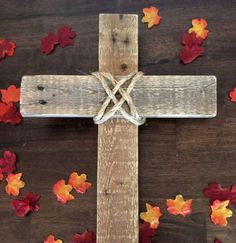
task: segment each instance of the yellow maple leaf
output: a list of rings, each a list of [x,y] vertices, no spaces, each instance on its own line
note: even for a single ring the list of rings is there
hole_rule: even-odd
[[[154,25],[158,25],[160,22],[161,18],[162,17],[158,15],[159,9],[155,8],[157,7],[152,6],[148,8],[144,8],[143,10],[144,16],[142,19],[143,24],[144,23],[148,23],[148,28],[150,28],[154,26]]]
[[[8,183],[5,188],[8,195],[18,196],[20,192],[20,189],[24,187],[25,183],[21,180],[22,173],[14,174],[12,173],[7,176],[6,180]]]
[[[57,200],[63,204],[68,203],[66,202],[74,199],[74,196],[69,193],[72,191],[72,186],[68,184],[69,185],[66,185],[64,180],[62,179],[60,180],[55,184],[54,183],[53,190],[53,191],[57,198]]]
[[[212,213],[211,214],[211,218],[212,222],[216,225],[223,226],[227,226],[227,218],[232,217],[233,213],[231,210],[226,208],[229,204],[230,201],[229,200],[223,201],[215,200],[211,206]]]
[[[159,224],[159,219],[162,215],[162,214],[159,207],[150,205],[151,204],[146,203],[146,206],[147,212],[144,212],[140,213],[140,218],[151,225],[149,226],[154,229],[158,228]]]
[[[176,200],[170,199],[168,199],[167,202],[167,209],[170,214],[176,215],[180,214],[184,216],[191,214],[192,210],[191,205],[192,207],[192,200],[190,199],[185,201],[182,195],[177,195],[175,199]]]
[[[192,22],[192,26],[194,26],[187,31],[190,33],[195,32],[197,37],[199,37],[203,39],[206,39],[208,35],[209,30],[206,30],[207,25],[207,21],[206,20],[201,18],[202,19],[193,19]]]

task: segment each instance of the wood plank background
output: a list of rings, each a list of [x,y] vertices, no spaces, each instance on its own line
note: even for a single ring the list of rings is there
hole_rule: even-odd
[[[165,215],[162,219],[162,223],[153,242],[164,243],[212,243],[215,236],[227,243],[236,243],[236,216],[230,219],[228,228],[220,228],[210,224],[208,201],[202,196],[202,189],[211,181],[218,181],[227,187],[236,182],[236,106],[228,100],[228,92],[235,85],[236,51],[236,2],[232,0],[201,0],[197,1],[189,0],[180,1],[172,0],[146,1],[142,0],[76,0],[44,0],[40,1],[26,0],[15,0],[7,1],[1,0],[0,29],[0,36],[9,38],[17,44],[16,56],[0,62],[0,87],[4,88],[13,83],[20,85],[22,75],[51,74],[74,74],[88,73],[98,70],[98,13],[137,13],[141,22],[141,8],[154,3],[161,9],[160,13],[163,18],[160,26],[149,31],[145,25],[139,24],[139,56],[140,70],[149,75],[159,74],[216,75],[218,79],[218,116],[214,119],[148,119],[146,124],[140,128],[139,141],[139,155],[140,211],[144,210],[146,201],[160,205]],[[0,242],[13,243],[40,243],[49,234],[53,234],[68,243],[73,232],[81,232],[87,229],[96,231],[96,194],[97,128],[91,119],[28,119],[18,126],[0,124],[0,151],[7,149],[17,152],[19,158],[18,171],[23,172],[26,186],[22,192],[33,191],[42,195],[40,212],[24,219],[19,219],[11,209],[10,203],[11,199],[4,191],[5,181],[0,186],[0,215],[1,223]],[[190,27],[191,19],[197,17],[203,17],[208,20],[210,32],[209,37],[205,43],[206,55],[186,67],[179,62],[178,55],[181,49],[180,36]],[[63,206],[56,201],[52,192],[52,185],[60,178],[67,179],[72,170],[87,173],[94,187],[86,194]],[[70,24],[78,35],[74,46],[64,49],[58,48],[50,57],[40,53],[39,48],[40,38],[64,24]],[[176,195],[181,192],[185,197],[194,199],[193,213],[189,218],[175,217],[168,215],[165,208],[165,200]]]

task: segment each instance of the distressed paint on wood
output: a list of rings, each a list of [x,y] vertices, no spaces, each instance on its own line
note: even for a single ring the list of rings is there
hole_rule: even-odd
[[[98,164],[97,187],[97,243],[138,243],[139,230],[138,223],[138,131],[138,127],[123,119],[112,119],[98,126]],[[100,15],[99,32],[99,70],[109,72],[115,75],[124,75],[138,71],[138,15],[105,15]]]
[[[216,114],[217,95],[216,88],[216,78],[213,76],[143,76],[142,80],[139,80],[131,93],[132,98],[140,115],[146,117],[210,117],[214,117]],[[21,112],[23,116],[36,117],[94,117],[99,110],[106,96],[105,92],[101,84],[95,77],[91,76],[38,75],[36,76],[27,76],[23,77],[21,87]],[[100,50],[100,59],[104,59],[105,54]],[[121,114],[117,113],[115,117],[121,117]],[[114,59],[117,63],[118,58]]]

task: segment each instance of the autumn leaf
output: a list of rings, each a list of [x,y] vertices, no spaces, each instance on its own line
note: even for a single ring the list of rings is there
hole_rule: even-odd
[[[92,232],[86,230],[85,232],[81,234],[77,234],[77,233],[73,235],[71,239],[71,243],[96,243],[96,235]]]
[[[79,193],[83,194],[84,193],[92,186],[92,184],[88,182],[86,182],[87,178],[87,175],[85,174],[81,174],[79,177],[78,173],[74,172],[70,175],[69,181],[68,183]]]
[[[229,94],[230,97],[232,102],[236,102],[236,86]]]
[[[203,55],[205,51],[203,47],[199,46],[195,45],[197,46],[188,47],[190,46],[185,46],[182,51],[180,55],[180,57],[181,61],[185,64],[188,64],[192,62],[198,57]]]
[[[58,35],[59,41],[60,46],[63,48],[69,45],[73,45],[74,41],[75,36],[76,38],[76,33],[74,32],[70,26],[63,26],[65,27],[61,27],[58,31]]]
[[[160,208],[156,206],[153,206],[147,203],[146,202],[146,206],[147,212],[144,212],[140,213],[140,218],[146,222],[149,223],[151,228],[154,229],[158,228],[159,224],[159,219],[162,215],[161,211],[160,213]]]
[[[224,243],[218,239],[216,239],[215,238],[214,243]]]
[[[2,181],[4,177],[4,176],[1,172],[0,174],[0,181]]]
[[[185,201],[182,195],[177,195],[175,199],[176,200],[170,199],[168,199],[167,202],[167,209],[170,214],[176,215],[180,214],[184,216],[191,214],[192,210],[191,205],[192,207],[192,200],[187,200]]]
[[[141,224],[139,224],[139,243],[150,243],[152,242],[151,237],[153,237],[156,233],[156,229],[153,229],[151,228],[149,223],[145,222]]]
[[[20,192],[21,191],[19,190],[25,186],[25,183],[21,180],[22,174],[23,173],[12,174],[12,173],[7,176],[6,180],[8,183],[5,188],[8,195],[18,196]]]
[[[23,199],[16,199],[12,201],[12,205],[16,212],[16,213],[19,217],[23,217],[27,214],[31,212],[35,212],[39,210],[40,206],[39,206],[38,202],[40,198],[40,196],[36,194],[30,192],[24,196]]]
[[[0,59],[4,59],[7,56],[13,56],[14,52],[14,50],[16,47],[16,46],[13,42],[6,40],[8,39],[3,39],[1,40],[0,41]]]
[[[53,191],[57,198],[57,200],[63,204],[68,203],[66,202],[74,199],[74,196],[69,193],[72,191],[72,186],[68,184],[69,185],[66,185],[64,180],[62,179],[60,180],[55,184],[54,183],[53,190]]]
[[[15,169],[16,171],[16,163],[17,157],[16,159],[16,154],[9,151],[4,151],[3,156],[3,158],[0,158],[0,172],[1,174],[6,173],[12,173]]]
[[[202,18],[200,19],[193,19],[192,22],[192,26],[194,26],[187,31],[190,33],[195,32],[197,37],[202,37],[200,38],[206,39],[208,35],[209,30],[206,30],[207,24],[206,20]]]
[[[8,90],[2,89],[0,89],[2,96],[2,102],[7,103],[5,104],[9,104],[11,102],[19,102],[20,98],[20,88],[16,88],[16,86],[15,85],[11,85],[6,89]]]
[[[224,188],[219,184],[215,182],[208,184],[208,187],[204,188],[203,191],[204,196],[209,198],[211,204],[216,200],[224,201],[229,200],[231,201],[229,202],[236,205],[236,185],[231,186],[230,189],[226,188]]]
[[[41,41],[41,52],[46,54],[47,55],[51,53],[54,49],[55,47],[59,42],[59,37],[55,34],[51,32],[47,35],[47,36],[42,38]]]
[[[216,225],[223,226],[227,226],[227,218],[232,217],[233,213],[231,210],[226,208],[229,204],[230,201],[229,200],[223,201],[215,200],[211,206],[212,213],[211,214],[211,218],[212,222]]]
[[[20,113],[14,105],[13,103],[5,104],[0,102],[0,122],[16,124],[19,124],[22,120],[21,114]]]
[[[58,239],[57,241],[53,235],[49,235],[47,239],[43,241],[45,242],[43,243],[63,243],[63,241]]]
[[[158,15],[159,9],[155,8],[157,7],[152,6],[148,8],[144,8],[143,11],[144,17],[142,18],[142,22],[144,23],[148,23],[148,28],[152,28],[154,26],[159,24],[161,19],[161,16]]]
[[[197,37],[195,32],[191,32],[193,33],[188,34],[190,33],[184,33],[184,35],[182,37],[182,44],[190,47],[190,48],[197,45],[197,46],[201,46],[203,44],[204,40],[202,38],[198,37]]]

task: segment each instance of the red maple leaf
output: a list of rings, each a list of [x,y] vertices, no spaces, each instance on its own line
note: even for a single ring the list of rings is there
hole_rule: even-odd
[[[21,114],[20,113],[11,101],[9,104],[5,104],[0,102],[0,122],[16,124],[19,124],[22,120]]]
[[[149,243],[153,242],[151,241],[151,237],[153,237],[156,233],[156,229],[153,229],[151,228],[149,223],[145,222],[141,224],[139,224],[139,242],[142,243]]]
[[[71,239],[71,243],[96,243],[96,235],[94,233],[87,230],[85,232],[81,234],[77,234],[77,233],[73,235]]]
[[[236,86],[233,91],[231,91],[229,95],[231,99],[232,102],[236,102]]]
[[[205,40],[199,37],[197,37],[195,32],[191,32],[193,33],[188,34],[190,33],[185,33],[182,37],[182,44],[187,46],[192,47],[196,45],[199,46],[203,44],[204,41]]]
[[[16,163],[17,157],[16,159],[16,154],[9,151],[4,151],[3,156],[3,158],[0,158],[0,171],[1,175],[3,173],[7,173],[9,174],[13,172],[16,168]]]
[[[74,32],[70,26],[63,26],[65,27],[61,27],[58,31],[59,43],[62,48],[63,48],[69,45],[73,45],[74,41],[75,36],[76,38],[76,33]]]
[[[191,63],[193,61],[198,57],[203,55],[204,53],[205,52],[203,47],[196,45],[195,45],[191,47],[189,46],[185,46],[182,51],[180,55],[180,57],[181,61],[185,64]]]
[[[52,32],[51,31],[48,35],[48,36],[42,38],[41,41],[41,52],[42,52],[48,55],[49,54],[54,50],[56,44],[57,45],[59,42],[59,37],[55,34]]]
[[[0,59],[2,59],[6,57],[7,56],[13,56],[15,47],[16,47],[14,43],[9,41],[6,39],[2,39],[0,42]]]
[[[208,184],[208,187],[203,190],[204,195],[209,198],[211,205],[216,200],[223,201],[230,200],[230,204],[231,203],[236,205],[236,185],[231,186],[231,188],[230,189],[226,188],[224,188],[219,184],[214,182]]]
[[[215,238],[214,243],[224,243],[218,239],[216,239]]]
[[[38,202],[40,198],[40,196],[36,194],[29,192],[29,193],[25,195],[23,199],[16,199],[12,201],[12,205],[16,212],[16,213],[19,217],[23,217],[27,214],[31,212],[35,212],[39,210],[40,206],[39,206]]]

